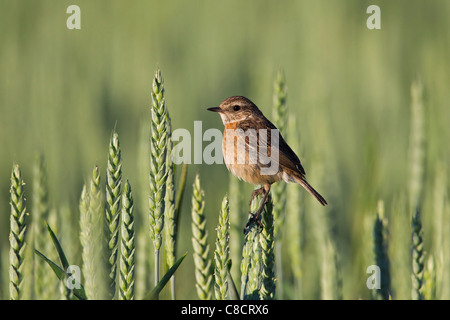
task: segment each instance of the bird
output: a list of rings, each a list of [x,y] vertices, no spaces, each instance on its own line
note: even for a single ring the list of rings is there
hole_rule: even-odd
[[[224,132],[222,140],[222,149],[225,163],[228,170],[240,179],[255,185],[262,185],[262,187],[253,191],[249,205],[257,195],[263,195],[263,200],[258,210],[247,223],[244,233],[251,222],[255,221],[262,227],[259,217],[267,200],[272,184],[279,181],[294,182],[302,186],[324,206],[328,205],[326,201],[308,182],[305,177],[306,173],[297,155],[286,142],[275,125],[271,123],[251,100],[243,96],[231,96],[220,103],[219,107],[212,107],[207,110],[219,113],[224,126]]]

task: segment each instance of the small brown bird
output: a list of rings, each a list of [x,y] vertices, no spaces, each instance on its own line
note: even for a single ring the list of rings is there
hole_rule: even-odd
[[[211,111],[218,112],[225,127],[224,132],[222,146],[225,164],[230,171],[241,180],[257,185],[263,185],[263,187],[252,192],[250,204],[255,196],[262,194],[264,195],[263,201],[253,219],[260,224],[259,217],[266,201],[272,184],[277,181],[296,182],[301,185],[323,205],[327,204],[326,200],[306,181],[304,169],[298,157],[285,141],[275,126],[269,121],[252,101],[242,96],[232,96],[223,101],[219,107],[207,108]]]

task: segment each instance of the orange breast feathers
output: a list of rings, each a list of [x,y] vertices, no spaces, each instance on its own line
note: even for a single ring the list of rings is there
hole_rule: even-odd
[[[268,175],[261,175],[261,164],[258,158],[258,138],[257,131],[255,130],[240,132],[237,121],[226,125],[224,132],[222,145],[224,160],[228,170],[232,172],[234,175],[243,180],[255,184],[272,183],[281,179],[280,174]]]

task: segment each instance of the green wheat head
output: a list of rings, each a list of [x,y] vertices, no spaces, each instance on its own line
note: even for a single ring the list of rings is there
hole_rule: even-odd
[[[43,154],[40,154],[36,156],[33,168],[33,180],[32,187],[33,191],[32,204],[32,223],[34,247],[44,252],[53,252],[53,245],[48,239],[48,234],[46,226],[46,221],[56,226],[56,223],[51,223],[50,218],[50,213],[48,199],[48,194],[47,175],[45,161]],[[34,289],[36,298],[45,300],[57,298],[59,295],[55,294],[55,283],[58,284],[52,274],[48,272],[48,266],[42,261],[35,259],[34,264]],[[53,210],[52,218],[56,221],[57,215]]]
[[[193,185],[192,208],[192,236],[193,254],[195,269],[196,287],[199,298],[203,300],[211,300],[213,295],[213,278],[211,262],[209,256],[208,233],[206,229],[206,217],[204,211],[204,192],[201,187],[199,175],[197,174]]]
[[[435,300],[436,298],[436,271],[435,264],[433,256],[430,255],[428,258],[426,267],[424,271],[424,278],[423,295],[425,300]]]
[[[106,195],[105,212],[109,259],[108,258],[109,268],[109,288],[110,296],[113,297],[115,293],[117,268],[117,257],[118,253],[120,213],[121,197],[122,169],[121,152],[119,142],[119,137],[117,133],[113,132],[109,145],[108,160],[106,178]]]
[[[172,150],[173,144],[171,138],[171,119],[167,110],[166,117],[167,115],[166,158],[166,162],[167,174],[165,196],[164,227],[165,238],[164,236],[166,264],[169,268],[174,265],[176,258],[176,228],[175,205],[174,167],[172,159]],[[175,274],[171,279],[171,289],[172,299],[175,300]]]
[[[155,251],[159,251],[162,241],[162,232],[164,221],[164,207],[165,185],[167,176],[166,171],[166,143],[167,121],[165,101],[163,79],[160,70],[157,70],[153,81],[152,92],[152,105],[151,109],[152,123],[151,141],[150,180],[150,195],[149,199],[150,211],[150,219],[151,235]]]
[[[315,243],[320,261],[320,277],[321,299],[326,300],[337,300],[342,298],[342,286],[340,266],[340,258],[335,239],[331,226],[331,215],[327,208],[318,208],[315,203],[309,202],[310,205],[307,209],[313,220],[313,228],[316,232],[316,239]],[[323,164],[318,158],[310,171],[313,174],[310,176],[312,181],[318,181],[314,183],[320,190],[320,183],[323,179],[325,174]]]
[[[272,186],[271,193],[274,205],[273,210],[275,246],[275,250],[277,253],[277,260],[275,264],[277,277],[279,279],[280,289],[280,293],[283,294],[283,290],[282,286],[283,282],[283,269],[281,255],[282,248],[281,235],[281,230],[283,229],[286,213],[286,197],[287,183],[277,183]],[[284,73],[280,69],[276,75],[274,83],[273,96],[273,104],[272,111],[274,122],[278,129],[281,136],[287,139],[287,106],[286,102],[287,98],[287,88]],[[279,298],[283,298],[281,294]]]
[[[217,234],[215,254],[215,296],[217,300],[225,300],[228,292],[228,265],[230,249],[229,244],[229,231],[230,227],[229,212],[229,203],[228,198],[229,197],[225,196],[222,202],[221,208],[219,216],[219,223],[217,229]]]
[[[429,257],[427,266],[432,265],[433,275],[429,274],[428,278],[441,279],[440,283],[434,284],[434,297],[433,294],[425,294],[427,300],[431,297],[446,300],[450,299],[450,268],[443,267],[450,264],[450,255],[445,253],[450,252],[450,231],[450,214],[448,214],[448,197],[447,193],[448,181],[448,169],[444,162],[441,159],[437,164],[435,170],[433,193],[433,202],[434,232],[433,243],[435,243],[435,249],[433,255]],[[426,285],[429,286],[428,280]]]
[[[287,129],[287,106],[286,102],[287,96],[287,90],[285,77],[282,71],[278,71],[274,82],[273,105],[273,116],[274,122],[282,136],[286,139]],[[284,224],[286,204],[286,183],[277,183],[272,186],[271,193],[274,205],[273,209],[274,223],[274,231],[275,239],[278,239],[280,235],[280,231]]]
[[[411,237],[412,245],[412,298],[415,300],[423,300],[424,298],[423,288],[424,282],[424,260],[423,235],[422,224],[419,210],[417,209],[414,214],[412,218],[412,239]]]
[[[275,263],[274,240],[275,239],[274,232],[275,227],[274,224],[273,208],[274,208],[272,200],[269,194],[269,198],[262,215],[262,219],[263,229],[260,234],[259,241],[261,249],[262,271],[261,275],[262,281],[261,279],[260,300],[270,300],[274,299],[275,293]]]
[[[26,244],[25,239],[27,227],[27,222],[26,203],[24,195],[24,184],[18,164],[14,164],[11,176],[10,199],[11,212],[10,221],[10,233],[9,237],[10,247],[10,270],[9,268],[10,283],[9,288],[11,300],[20,300],[23,293],[23,278],[24,259]]]
[[[50,252],[52,247],[46,236],[47,231],[44,223],[48,220],[49,213],[48,202],[47,179],[45,166],[44,155],[40,154],[36,156],[33,168],[33,179],[32,190],[33,188],[32,207],[32,228],[33,246],[45,252]],[[52,292],[51,284],[54,279],[52,275],[48,272],[47,267],[44,262],[34,260],[34,289],[36,296],[42,299],[50,299]]]
[[[82,246],[82,255],[83,265],[82,270],[85,280],[84,284],[87,297],[94,300],[103,299],[106,297],[107,287],[105,280],[105,271],[103,239],[103,218],[104,214],[103,199],[100,183],[100,174],[97,165],[93,171],[92,177],[89,183],[89,189],[84,185],[80,200],[80,239]]]
[[[130,185],[127,179],[122,196],[122,211],[121,215],[122,221],[121,233],[120,264],[119,289],[119,298],[122,300],[134,300],[135,296],[135,239],[133,205],[133,199]]]
[[[242,234],[242,226],[244,222],[244,213],[241,209],[243,204],[242,197],[242,192],[240,182],[236,176],[229,174],[229,210],[231,211],[230,218],[230,259],[235,262],[240,261],[242,252],[243,239]],[[236,268],[233,263],[231,270],[232,277],[236,280],[240,279],[239,266],[236,262]]]
[[[240,300],[247,300],[251,297],[256,296],[253,292],[259,285],[258,281],[259,277],[258,272],[260,268],[256,268],[258,271],[254,272],[251,268],[255,269],[255,266],[257,258],[252,256],[255,255],[255,248],[258,248],[256,239],[258,231],[256,225],[251,225],[245,236],[244,241],[242,252],[242,258],[240,267],[241,273],[241,295]],[[255,273],[257,275],[256,279],[252,277]],[[258,251],[256,251],[257,256]]]
[[[257,223],[251,223],[245,235],[241,265],[241,299],[250,300],[264,300],[273,299],[275,294],[275,277],[274,268],[275,264],[274,243],[274,219],[272,214],[273,204],[270,193],[268,199],[261,214],[262,230],[259,227]],[[252,201],[251,208],[251,213],[256,213],[262,200],[262,196],[258,196]]]

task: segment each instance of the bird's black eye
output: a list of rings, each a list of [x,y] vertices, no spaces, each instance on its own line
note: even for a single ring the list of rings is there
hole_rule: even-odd
[[[233,105],[233,110],[236,111],[240,110],[240,106],[236,105],[234,107]]]

